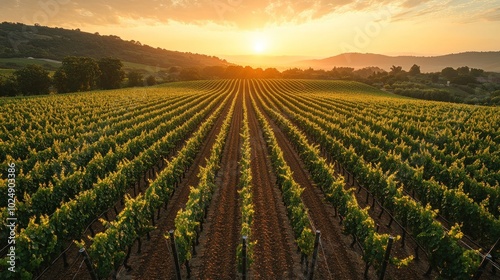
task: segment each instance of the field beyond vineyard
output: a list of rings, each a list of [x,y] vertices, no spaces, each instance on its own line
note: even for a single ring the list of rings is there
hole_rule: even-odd
[[[33,97],[0,99],[0,204],[2,220],[15,219],[15,231],[5,223],[1,227],[0,279],[91,279],[91,273],[102,279],[177,279],[172,243],[177,251],[182,279],[241,279],[244,273],[248,279],[377,279],[384,270],[387,245],[395,236],[384,279],[493,279],[499,275],[500,233],[500,108],[415,100],[394,95],[357,82],[266,79],[242,79],[174,83],[152,87]],[[13,251],[16,272],[8,271]],[[243,257],[242,239],[245,235],[247,255]],[[90,260],[87,264],[80,249],[84,248]],[[15,239],[15,250],[10,249],[11,239]],[[315,248],[316,231],[321,233]],[[168,236],[173,229],[174,241]]]

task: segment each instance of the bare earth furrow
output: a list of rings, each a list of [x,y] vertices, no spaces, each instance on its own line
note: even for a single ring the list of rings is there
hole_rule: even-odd
[[[350,242],[346,236],[342,234],[342,228],[338,221],[334,216],[332,207],[326,203],[322,194],[313,184],[299,156],[278,126],[269,118],[267,118],[274,132],[280,147],[283,151],[284,157],[287,163],[294,173],[293,178],[305,189],[302,195],[302,200],[308,209],[311,220],[316,229],[321,231],[321,241],[320,256],[318,260],[318,270],[315,279],[363,279],[363,272],[364,264],[362,260],[349,246]]]
[[[168,203],[166,210],[162,209],[162,213],[156,225],[157,229],[151,232],[151,240],[147,241],[143,238],[142,247],[142,252],[139,254],[133,254],[128,263],[135,269],[130,274],[135,279],[175,279],[175,271],[173,263],[173,258],[168,245],[164,237],[165,233],[174,228],[174,221],[178,211],[185,206],[190,191],[188,187],[198,184],[199,180],[197,176],[199,172],[200,166],[204,166],[206,159],[210,155],[210,151],[220,130],[223,121],[229,110],[229,106],[227,106],[217,120],[209,134],[201,150],[195,159],[191,168],[186,173],[185,179],[183,179]]]
[[[251,166],[253,177],[253,200],[255,205],[254,226],[252,233],[254,238],[258,242],[254,248],[253,279],[300,279],[302,276],[300,270],[300,257],[293,242],[293,234],[279,190],[275,185],[276,180],[275,175],[271,173],[272,167],[267,154],[266,144],[261,132],[258,122],[256,114],[252,106],[248,106],[252,156]],[[252,103],[247,93],[246,98],[247,105]]]
[[[204,224],[204,229],[200,238],[200,244],[197,256],[192,259],[192,275],[193,279],[236,279],[236,247],[239,239],[240,223],[240,213],[238,201],[238,180],[239,176],[238,167],[238,163],[240,156],[240,130],[243,118],[242,109],[242,96],[239,92],[238,94],[233,117],[222,159],[220,172],[215,184],[220,187],[215,192],[212,202],[209,208],[206,222]]]

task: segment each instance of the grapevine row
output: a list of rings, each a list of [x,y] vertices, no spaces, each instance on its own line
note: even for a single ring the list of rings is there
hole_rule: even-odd
[[[113,150],[134,138],[140,136],[143,132],[152,130],[165,121],[190,108],[190,103],[196,104],[196,100],[202,100],[203,96],[195,96],[192,98],[177,101],[161,109],[153,111],[144,115],[116,124],[108,130],[101,132],[103,136],[96,139],[92,139],[76,138],[78,143],[82,145],[73,152],[63,152],[68,148],[57,147],[57,143],[54,144],[54,149],[58,154],[58,158],[54,158],[47,163],[36,155],[29,159],[30,162],[36,160],[33,166],[34,169],[30,171],[29,165],[19,165],[19,167],[25,175],[20,174],[20,192],[30,194],[42,184],[55,184],[58,176],[64,175],[63,173],[70,173],[75,171],[88,165],[91,160],[99,153],[105,155],[109,150]],[[96,141],[88,146],[87,141]],[[44,158],[47,155],[42,152]],[[75,148],[68,147],[70,150]],[[2,187],[1,192],[5,191]]]
[[[284,130],[284,131],[296,148],[299,154],[313,178],[314,182],[321,188],[328,202],[332,203],[336,210],[343,218],[344,232],[351,235],[363,245],[363,259],[367,265],[365,272],[372,264],[376,270],[380,269],[383,262],[384,254],[389,236],[386,234],[380,234],[376,232],[375,224],[369,215],[367,210],[360,208],[354,195],[352,189],[344,190],[344,183],[345,179],[340,175],[335,175],[334,167],[321,157],[318,148],[309,144],[305,135],[286,119],[273,109],[267,105],[259,94],[259,100],[265,110]],[[403,260],[391,258],[391,262],[399,266],[405,265],[412,259],[411,257]]]
[[[233,100],[230,108],[219,133],[216,137],[215,143],[211,149],[210,154],[205,167],[201,167],[198,176],[200,180],[196,187],[190,187],[190,192],[185,209],[179,210],[175,219],[175,230],[174,235],[179,257],[179,263],[189,262],[192,256],[191,247],[194,247],[209,205],[216,187],[215,182],[216,175],[219,170],[223,152],[233,115],[237,96]]]
[[[252,189],[251,154],[250,139],[250,132],[248,120],[248,111],[246,102],[246,98],[243,98],[243,125],[241,129],[241,136],[243,140],[241,148],[240,175],[239,183],[240,187],[239,193],[241,202],[241,214],[242,220],[241,231],[240,233],[242,238],[247,237],[247,245],[246,268],[250,267],[253,261],[253,248],[257,241],[253,239],[251,230],[253,226],[253,218],[255,210],[254,209]],[[237,261],[239,269],[241,270],[243,266],[242,244],[239,244],[237,250]]]
[[[337,143],[323,130],[316,124],[278,103],[283,110],[303,128],[318,139],[321,139],[320,144],[325,146],[327,151],[333,151],[340,163],[357,176],[358,181],[370,190],[382,203],[388,209],[393,212],[403,225],[412,232],[414,236],[421,246],[426,249],[432,268],[437,269],[441,276],[445,278],[468,279],[477,269],[479,265],[479,257],[475,250],[466,250],[457,244],[461,237],[461,233],[458,227],[454,227],[447,233],[438,222],[433,219],[437,215],[428,207],[424,207],[403,194],[394,181],[394,175],[388,176],[383,172],[379,166],[373,166],[365,163],[363,159],[356,154],[352,148],[348,149]],[[282,124],[286,123],[285,128],[294,126],[288,120],[271,108],[269,112]]]
[[[486,182],[478,182],[475,178],[468,176],[480,169],[483,175],[477,177],[484,180],[490,181],[500,174],[488,171],[485,166],[481,167],[477,159],[473,164],[464,165],[464,159],[460,159],[454,154],[445,156],[443,151],[437,152],[433,145],[414,140],[402,130],[398,136],[394,135],[392,139],[400,138],[410,144],[411,148],[402,143],[397,145],[376,133],[377,129],[373,123],[362,131],[359,127],[359,118],[356,119],[356,126],[348,125],[349,122],[339,122],[337,118],[333,118],[327,110],[309,101],[295,97],[298,101],[293,101],[294,105],[303,109],[308,105],[316,116],[328,121],[328,125],[335,126],[336,136],[343,135],[342,130],[348,130],[359,134],[359,139],[343,139],[345,143],[358,143],[365,139],[370,140],[377,149],[383,150],[387,153],[392,151],[396,151],[401,154],[401,161],[408,160],[411,165],[416,168],[419,165],[424,166],[424,178],[428,179],[434,177],[437,181],[454,188],[459,188],[461,184],[464,190],[476,203],[485,203],[490,213],[494,215],[499,213],[498,207],[500,204],[500,189],[491,186]],[[379,155],[375,152],[365,158],[369,159],[378,159]],[[488,158],[494,159],[492,155],[488,155],[482,162],[488,162]],[[380,128],[386,135],[388,130]],[[435,160],[438,153],[441,160]],[[451,162],[447,166],[444,161]],[[488,201],[484,200],[489,197]]]
[[[225,100],[210,117],[199,126],[199,128],[172,160],[167,164],[166,168],[161,171],[157,178],[146,191],[144,195],[140,194],[134,199],[127,199],[125,208],[120,213],[115,221],[107,223],[107,228],[105,232],[99,233],[92,239],[93,242],[89,249],[89,254],[91,258],[96,265],[96,271],[100,277],[105,277],[109,275],[111,271],[121,265],[126,258],[126,253],[128,247],[132,246],[136,239],[154,229],[149,223],[155,212],[162,204],[167,204],[175,189],[176,183],[183,175],[186,170],[191,166],[204,141],[217,119],[223,111],[229,97],[229,95]]]
[[[312,226],[308,216],[308,210],[302,201],[301,196],[304,189],[293,179],[291,168],[287,164],[283,156],[283,153],[278,144],[273,131],[264,116],[260,111],[252,95],[250,95],[253,108],[257,115],[258,120],[262,129],[265,141],[271,157],[271,162],[275,173],[277,177],[277,184],[283,194],[283,198],[292,227],[295,236],[295,240],[301,252],[303,259],[307,256],[311,256],[313,252],[314,242],[314,235],[312,231]]]
[[[119,116],[124,113],[132,110],[136,108],[140,102],[131,103],[130,107],[120,103],[114,104],[119,108],[124,108],[114,111],[112,106],[103,106],[101,98],[91,98],[88,95],[84,97],[66,97],[61,99],[53,100],[55,97],[44,99],[40,101],[43,105],[27,100],[22,104],[15,104],[12,109],[5,105],[9,117],[3,125],[5,142],[0,145],[0,149],[6,152],[0,159],[3,163],[5,159],[4,155],[8,153],[15,159],[25,160],[35,151],[41,151],[50,147],[53,143],[63,141],[73,135],[78,135],[90,131],[98,131],[101,124],[106,124],[106,122],[99,121]],[[32,112],[29,112],[31,107]]]
[[[18,209],[19,226],[24,227],[30,217],[37,217],[43,214],[51,214],[64,201],[68,201],[80,192],[91,188],[98,178],[105,178],[107,175],[116,170],[118,163],[126,159],[131,160],[141,153],[164,135],[179,125],[188,120],[209,103],[208,99],[194,107],[190,104],[182,106],[168,114],[151,121],[151,123],[146,122],[145,124],[151,124],[151,130],[146,130],[142,132],[140,136],[130,140],[124,145],[111,150],[103,156],[97,154],[87,165],[82,171],[77,171],[66,176],[64,174],[52,184],[40,186],[35,193],[30,196],[28,194],[26,202],[18,202]],[[142,131],[142,129],[137,128],[137,131]]]
[[[433,180],[424,180],[422,169],[417,169],[410,166],[398,156],[397,152],[393,152],[387,153],[382,151],[376,146],[368,144],[366,140],[359,136],[346,130],[341,130],[324,121],[327,116],[320,114],[321,118],[298,107],[286,102],[290,109],[283,108],[288,112],[300,112],[303,116],[296,117],[302,123],[308,121],[312,122],[329,135],[325,137],[323,142],[330,138],[334,138],[329,141],[337,141],[337,145],[354,145],[353,152],[361,154],[364,158],[363,163],[368,158],[376,158],[380,163],[379,167],[383,172],[398,173],[396,178],[400,181],[408,188],[416,192],[420,198],[423,204],[430,203],[435,209],[439,209],[445,216],[455,222],[459,222],[464,223],[463,229],[468,234],[478,239],[478,228],[481,237],[485,238],[491,246],[500,235],[500,221],[497,219],[482,206],[471,200],[460,188],[454,189],[449,189],[445,186]],[[337,147],[336,149],[328,149],[329,153],[335,158],[339,156],[340,151]],[[353,166],[341,164],[352,171]],[[303,108],[308,105],[304,102]],[[308,109],[316,113],[314,109]],[[360,182],[366,184],[370,184],[367,182]]]
[[[189,120],[164,136],[152,146],[130,162],[126,159],[120,163],[118,170],[95,184],[93,188],[78,194],[74,199],[65,203],[50,216],[41,215],[39,222],[32,218],[27,227],[21,230],[17,238],[20,260],[30,260],[30,262],[24,261],[20,270],[28,274],[32,274],[42,265],[52,258],[51,257],[63,244],[64,240],[70,240],[79,237],[87,225],[94,219],[109,208],[114,202],[118,201],[137,180],[142,175],[170,153],[172,148],[183,139],[203,120],[205,115],[210,111],[211,107],[209,106],[196,114]],[[213,100],[210,105],[214,106],[217,102]]]

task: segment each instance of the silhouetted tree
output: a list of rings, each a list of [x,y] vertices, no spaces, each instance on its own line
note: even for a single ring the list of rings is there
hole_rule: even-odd
[[[29,95],[48,94],[51,83],[51,79],[49,76],[49,72],[45,70],[42,66],[38,65],[32,64],[14,72],[15,79],[20,92],[25,95]]]
[[[402,72],[402,67],[400,66],[395,66],[393,65],[390,69],[390,71],[391,69],[390,74],[394,75],[398,74]]]
[[[241,66],[236,66],[230,65],[232,66],[228,66],[225,70],[224,77],[227,78],[241,78],[244,70],[245,69]]]
[[[101,58],[98,62],[99,68],[101,73],[100,78],[100,82],[99,84],[102,89],[111,89],[120,88],[121,83],[125,77],[125,72],[122,70],[123,64],[119,59],[111,58]]]
[[[223,78],[224,76],[225,68],[221,66],[206,66],[208,67],[203,68],[202,72],[204,77],[205,77],[209,79],[219,78]]]
[[[11,76],[6,77],[0,76],[0,96],[14,96],[19,94],[19,91],[17,83],[15,79],[15,77]]]
[[[254,76],[254,70],[253,68],[249,66],[245,66],[241,74],[241,77],[246,79],[253,78]]]
[[[354,68],[348,67],[334,67],[333,69],[328,72],[328,74],[331,78],[336,79],[350,79],[354,76],[353,75]]]
[[[146,82],[148,86],[156,85],[157,83],[156,79],[153,75],[149,75],[146,79]]]
[[[94,59],[87,57],[78,57],[70,56],[63,59],[62,66],[58,69],[54,75],[55,85],[59,93],[69,92],[86,91],[95,89],[100,77],[100,73],[99,66]]]
[[[471,68],[470,71],[470,75],[474,77],[479,77],[483,75],[484,74],[484,70],[482,69]]]
[[[439,80],[439,73],[431,73],[430,75],[429,73],[430,78],[433,83],[437,83]]]
[[[255,78],[259,79],[264,77],[264,70],[261,68],[258,68],[254,69],[254,78]]]
[[[441,75],[445,78],[449,80],[450,80],[458,76],[458,74],[457,70],[456,70],[451,67],[446,67],[441,71]]]
[[[130,71],[127,75],[128,81],[128,86],[131,87],[142,86],[143,84],[143,76],[140,72],[133,70],[134,71]]]
[[[469,75],[470,71],[469,67],[468,66],[464,66],[462,67],[458,67],[457,70],[458,75],[463,75],[461,76]]]
[[[266,68],[263,73],[263,77],[266,78],[279,78],[281,77],[281,73],[275,68]]]
[[[192,80],[197,80],[201,79],[200,73],[198,69],[196,68],[186,68],[182,69],[179,75],[180,80],[185,80],[183,81]]]
[[[410,75],[414,76],[417,75],[421,73],[420,68],[421,67],[415,64],[410,68],[409,72],[409,76]]]

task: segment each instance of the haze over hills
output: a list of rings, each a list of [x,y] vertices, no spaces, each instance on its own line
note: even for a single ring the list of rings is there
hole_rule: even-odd
[[[311,67],[315,69],[321,69],[330,70],[334,67],[351,67],[357,69],[372,66],[376,66],[388,71],[390,70],[391,66],[402,66],[404,70],[408,71],[413,64],[419,65],[422,72],[438,72],[447,67],[451,67],[455,68],[463,66],[468,66],[472,68],[477,68],[493,72],[500,72],[500,50],[493,52],[468,52],[438,56],[431,56],[427,57],[421,56],[389,56],[377,54],[348,53],[342,54],[327,58],[322,59],[304,60],[294,63],[293,66],[303,68]]]
[[[314,59],[304,56],[237,55],[220,56],[224,59],[213,56],[168,50],[144,45],[137,41],[126,41],[117,36],[111,35],[102,36],[97,33],[90,33],[77,30],[26,25],[19,23],[2,22],[0,26],[0,58],[31,57],[61,61],[66,55],[87,56],[95,58],[108,57],[113,57],[129,62],[164,68],[173,66],[188,67],[227,66],[233,63],[263,68],[274,67],[280,70],[296,67],[304,69],[309,68],[330,70],[334,67],[351,67],[357,69],[373,66],[379,67],[389,72],[392,65],[401,66],[407,71],[414,64],[420,65],[422,72],[438,72],[447,67],[456,67],[467,66],[493,72],[500,72],[500,51],[484,52],[468,52],[436,56],[390,56],[378,54],[346,53],[322,59]]]
[[[311,59],[315,57],[305,56],[288,56],[258,55],[219,55],[219,57],[226,59],[226,60],[239,65],[248,65],[255,68],[259,67],[264,68],[274,67],[281,71],[288,69],[295,66],[298,61],[303,61]]]
[[[2,22],[0,26],[0,58],[29,57],[49,59],[61,61],[65,56],[86,56],[95,58],[108,57],[114,57],[124,61],[165,68],[173,66],[188,67],[221,66],[226,66],[231,64],[214,56],[174,51],[144,45],[136,41],[126,41],[115,35],[102,36],[97,33],[89,33],[78,30],[73,30],[40,26],[32,26],[16,23]]]

